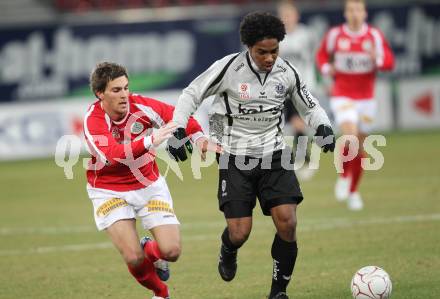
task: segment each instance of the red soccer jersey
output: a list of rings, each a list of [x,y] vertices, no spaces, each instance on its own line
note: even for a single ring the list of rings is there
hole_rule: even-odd
[[[374,95],[374,84],[377,70],[392,70],[394,66],[394,56],[387,41],[379,30],[371,26],[364,24],[359,32],[351,32],[345,24],[330,29],[325,36],[321,44],[316,56],[318,67],[323,74],[328,74],[330,69],[330,64],[333,64],[335,69],[334,80],[334,84],[332,88],[332,96],[343,96],[355,99],[371,99]],[[374,50],[376,57],[374,62],[371,54]]]
[[[129,94],[129,106],[127,116],[119,122],[112,121],[102,108],[99,100],[90,106],[84,120],[84,133],[92,158],[87,171],[87,181],[93,187],[118,191],[127,191],[141,189],[156,181],[159,176],[154,150],[150,151],[151,143],[151,135],[153,128],[157,128],[172,120],[174,107],[159,101],[149,98],[134,94]],[[190,118],[186,130],[187,135],[192,136],[193,140],[202,133],[202,129],[195,119]],[[142,164],[135,167],[140,170],[133,172],[128,165],[140,157],[142,157],[137,163]]]

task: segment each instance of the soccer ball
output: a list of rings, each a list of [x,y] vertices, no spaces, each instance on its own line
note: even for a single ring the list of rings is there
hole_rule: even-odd
[[[376,266],[366,266],[357,271],[354,275],[351,282],[351,288],[352,294],[354,299],[387,299],[391,297],[392,287],[392,283],[390,277],[387,272],[380,268]]]

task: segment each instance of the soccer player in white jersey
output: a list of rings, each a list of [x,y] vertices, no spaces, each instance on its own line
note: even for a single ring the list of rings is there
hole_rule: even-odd
[[[258,199],[264,215],[272,217],[276,230],[271,251],[273,259],[273,276],[269,299],[287,299],[286,288],[292,276],[297,254],[296,229],[296,209],[303,197],[293,169],[291,149],[286,147],[283,141],[283,109],[285,100],[290,99],[308,125],[317,131],[317,144],[323,147],[324,152],[333,151],[335,145],[333,133],[328,117],[315,98],[311,95],[297,70],[288,62],[278,57],[279,43],[285,37],[285,28],[280,19],[270,14],[257,12],[245,16],[240,26],[240,37],[247,50],[226,56],[213,64],[187,87],[179,98],[174,112],[173,121],[181,128],[185,127],[190,116],[204,100],[211,95],[215,95],[210,114],[210,133],[221,145],[224,152],[218,156],[219,168],[219,180],[218,191],[219,207],[226,219],[227,225],[222,234],[218,270],[223,280],[230,281],[235,277],[237,266],[237,251],[249,237],[252,225],[252,212]],[[170,140],[181,139],[182,135],[176,137]]]
[[[176,261],[181,253],[179,223],[173,209],[173,202],[165,180],[160,174],[155,159],[155,148],[170,137],[176,126],[171,123],[174,107],[153,99],[129,93],[129,83],[127,71],[122,65],[105,62],[97,65],[91,76],[90,82],[91,88],[97,99],[89,108],[84,120],[84,134],[92,156],[87,172],[87,191],[93,205],[95,221],[99,230],[104,230],[120,253],[128,267],[129,271],[140,284],[154,292],[154,299],[169,298],[168,287],[162,282],[168,279],[169,272],[166,261]],[[186,132],[202,151],[202,159],[208,148],[208,141],[197,122],[191,118],[186,127]],[[150,230],[155,240],[145,237],[140,242],[136,228],[136,216],[140,219],[144,228]],[[179,156],[183,160],[187,157]]]
[[[289,0],[284,0],[279,2],[277,9],[279,17],[285,25],[286,33],[284,40],[280,42],[280,48],[279,53],[280,57],[284,58],[296,67],[302,75],[304,81],[313,93],[316,89],[316,78],[314,58],[315,47],[317,41],[315,35],[311,32],[307,26],[299,22],[300,18],[299,12],[293,1]],[[291,101],[285,101],[285,121],[289,123],[293,129],[295,134],[294,139],[294,144],[297,160],[305,159],[305,164],[296,171],[298,178],[304,181],[310,179],[314,174],[316,170],[309,168],[310,156],[308,148],[309,142],[297,142],[302,138],[308,141],[308,137],[306,133],[306,127],[298,112],[293,105]]]
[[[343,201],[347,199],[348,208],[352,210],[361,210],[363,206],[363,201],[358,190],[359,184],[363,170],[361,161],[366,154],[363,148],[363,143],[366,137],[374,128],[374,119],[376,114],[377,104],[374,98],[374,88],[377,71],[391,71],[394,66],[394,55],[381,31],[366,23],[367,15],[365,0],[346,0],[344,15],[347,23],[331,28],[326,34],[316,55],[318,67],[324,75],[332,77],[334,82],[331,93],[330,105],[335,117],[335,121],[344,135],[356,135],[359,142],[359,151],[353,160],[343,163],[343,172],[339,177],[335,186],[335,195],[338,200]],[[341,155],[348,156],[348,144],[342,149],[338,149]]]

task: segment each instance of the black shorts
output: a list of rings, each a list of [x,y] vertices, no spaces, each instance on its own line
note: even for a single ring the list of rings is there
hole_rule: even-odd
[[[284,103],[284,114],[285,118],[284,118],[286,123],[290,121],[291,118],[295,116],[299,116],[299,113],[295,107],[290,99],[286,99]]]
[[[247,217],[252,215],[252,211],[256,204],[256,198],[258,198],[263,214],[269,217],[271,208],[284,204],[298,204],[304,199],[297,179],[293,169],[286,169],[282,167],[281,160],[281,151],[275,151],[272,156],[272,161],[263,164],[263,159],[258,159],[250,157],[225,154],[220,157],[220,161],[218,192],[219,207],[224,213],[226,218],[234,218]],[[241,162],[236,163],[238,157],[245,165],[249,165],[249,161],[252,159],[256,166],[251,169],[242,170],[237,167]],[[293,158],[289,149],[290,155],[287,157]],[[225,161],[228,161],[227,165],[223,165]],[[289,163],[293,164],[292,159]]]

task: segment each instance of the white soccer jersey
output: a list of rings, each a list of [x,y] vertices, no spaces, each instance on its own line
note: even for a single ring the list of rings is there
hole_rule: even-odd
[[[280,50],[279,55],[297,67],[309,89],[313,91],[316,87],[316,77],[314,61],[314,54],[317,42],[314,37],[315,36],[304,24],[298,24],[294,31],[287,33],[283,41],[279,42]]]
[[[294,105],[302,117],[309,126],[315,129],[321,124],[330,125],[328,117],[315,98],[311,95],[296,69],[288,62],[278,57],[271,72],[262,72],[258,70],[249,53],[247,51],[236,54],[229,55],[217,61],[189,85],[180,96],[172,119],[180,126],[185,127],[188,119],[206,97],[215,96],[210,112],[210,135],[222,145],[226,152],[236,155],[246,155],[254,157],[260,157],[284,148],[283,135],[283,104],[286,99],[291,99]]]

